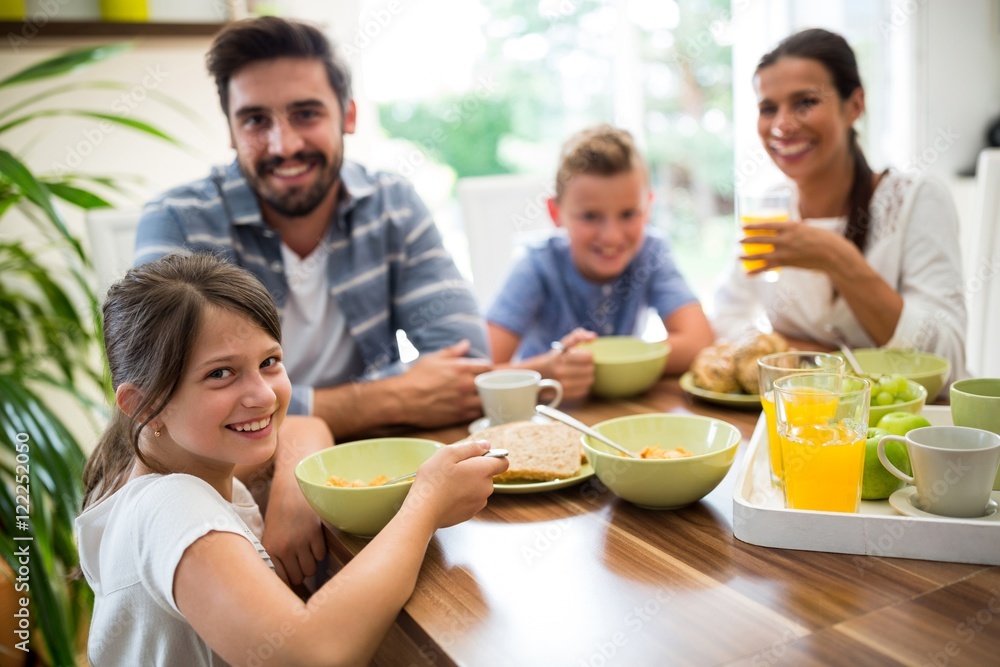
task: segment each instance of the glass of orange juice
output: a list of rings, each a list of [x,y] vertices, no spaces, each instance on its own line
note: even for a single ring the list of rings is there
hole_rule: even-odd
[[[780,486],[783,482],[783,471],[780,442],[775,415],[775,402],[773,388],[774,381],[787,375],[807,373],[825,372],[842,373],[845,367],[845,360],[837,355],[819,352],[801,351],[791,351],[771,354],[758,358],[759,391],[762,408],[766,419],[768,434],[768,447],[772,482]]]
[[[738,211],[741,230],[745,237],[758,236],[773,236],[774,232],[767,230],[748,230],[743,227],[749,224],[772,222],[789,222],[790,216],[791,191],[785,189],[756,193],[740,193],[738,200]],[[743,243],[744,254],[749,255],[768,253],[774,251],[774,246],[766,243]],[[744,270],[749,271],[767,266],[765,260],[742,260]],[[764,272],[764,279],[772,282],[777,279],[778,268]]]
[[[785,502],[786,507],[794,509],[856,513],[859,507],[870,399],[870,384],[868,380],[836,373],[801,373],[778,378],[773,385],[778,433],[781,444]]]

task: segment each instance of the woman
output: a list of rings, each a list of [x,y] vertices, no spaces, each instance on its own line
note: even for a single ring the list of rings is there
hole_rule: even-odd
[[[758,268],[745,274],[737,262],[716,295],[713,325],[721,337],[737,338],[765,314],[773,329],[785,335],[793,345],[804,349],[835,348],[840,337],[851,347],[886,347],[924,350],[950,359],[953,377],[965,374],[964,344],[966,323],[956,210],[944,185],[921,174],[905,174],[891,169],[873,174],[858,144],[854,124],[865,109],[865,97],[853,51],[841,36],[814,28],[790,36],[762,58],[754,75],[758,101],[758,134],[770,158],[791,181],[801,223],[762,223],[746,226],[745,230],[769,230],[773,251],[739,257],[764,261]],[[777,281],[769,282],[754,276],[783,266]]]

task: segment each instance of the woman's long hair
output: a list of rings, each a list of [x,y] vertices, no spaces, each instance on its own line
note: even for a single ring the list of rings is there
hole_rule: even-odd
[[[780,57],[793,57],[816,60],[829,72],[841,101],[846,101],[856,89],[863,87],[854,53],[844,38],[834,33],[820,29],[809,29],[797,33],[786,38],[773,50],[762,57],[756,69],[755,76],[763,69],[774,64]],[[864,253],[870,224],[869,206],[874,189],[872,181],[872,172],[858,142],[856,130],[852,127],[849,131],[850,151],[854,161],[853,180],[848,199],[848,223],[844,235]]]
[[[209,255],[171,256],[134,268],[110,288],[103,309],[103,333],[112,386],[115,391],[125,382],[138,388],[139,401],[128,414],[112,404],[110,421],[84,470],[84,508],[120,488],[136,457],[152,471],[169,472],[139,449],[139,439],[143,428],[161,412],[174,395],[198,335],[207,306],[213,305],[241,315],[260,327],[276,341],[280,343],[280,320],[271,296],[253,275],[241,268]]]

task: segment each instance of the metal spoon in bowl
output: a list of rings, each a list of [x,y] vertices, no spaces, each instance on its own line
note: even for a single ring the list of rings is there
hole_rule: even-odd
[[[839,329],[829,324],[827,330],[834,336],[839,348],[856,376],[864,376],[865,374],[856,358],[846,343]]]
[[[391,479],[378,486],[389,485],[404,481],[408,479],[416,476],[417,472],[415,471]],[[509,453],[507,449],[491,449],[481,455],[485,457],[507,457]]]
[[[573,428],[591,437],[604,443],[631,458],[641,458],[640,456],[616,443],[600,433],[567,414],[559,410],[543,405],[537,405],[535,409],[537,413],[560,422]]]

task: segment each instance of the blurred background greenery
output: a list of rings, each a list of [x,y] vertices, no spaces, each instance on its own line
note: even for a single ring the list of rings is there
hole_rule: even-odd
[[[592,124],[610,121],[632,132],[650,164],[654,199],[653,225],[666,231],[672,241],[683,271],[700,295],[708,296],[731,251],[733,199],[732,50],[727,38],[731,13],[730,0],[593,0],[540,2],[536,0],[482,0],[476,13],[467,13],[467,31],[481,34],[481,40],[454,39],[467,48],[453,56],[467,73],[465,90],[443,90],[432,81],[442,77],[443,65],[428,73],[426,87],[401,86],[375,91],[379,121],[388,139],[411,144],[420,151],[420,171],[449,182],[441,189],[452,195],[454,182],[462,177],[512,173],[554,174],[559,147],[572,132]],[[441,202],[430,202],[445,236],[457,233],[452,196]],[[383,81],[392,76],[377,58],[365,58],[366,78]],[[451,248],[461,264],[461,243]],[[402,13],[395,22],[404,23],[411,18]],[[425,170],[424,159],[436,169]]]

